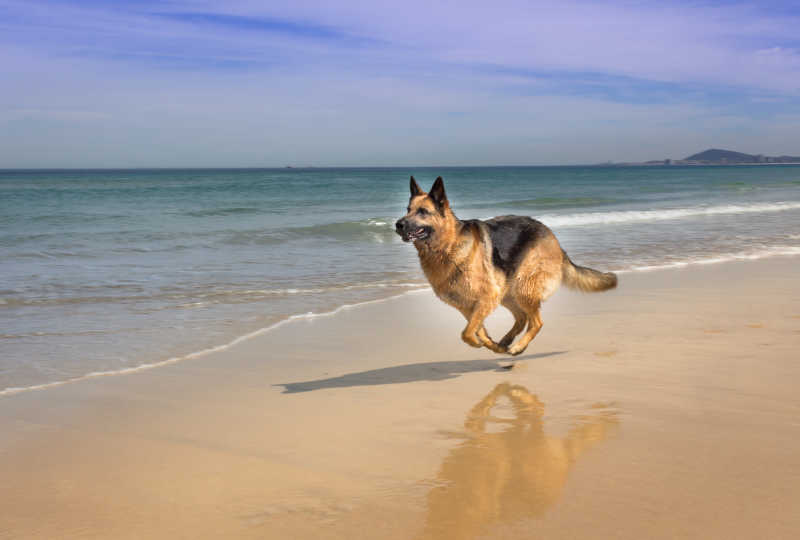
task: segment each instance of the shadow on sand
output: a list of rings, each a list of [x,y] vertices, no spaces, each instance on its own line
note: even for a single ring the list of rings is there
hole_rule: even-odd
[[[346,374],[336,377],[299,382],[276,384],[284,388],[283,393],[295,393],[330,388],[379,385],[403,383],[422,381],[438,381],[457,377],[461,374],[482,371],[505,371],[508,367],[501,367],[497,360],[490,360],[478,360],[420,363],[410,364]],[[513,361],[530,360],[562,354],[567,351],[555,351],[522,356]]]

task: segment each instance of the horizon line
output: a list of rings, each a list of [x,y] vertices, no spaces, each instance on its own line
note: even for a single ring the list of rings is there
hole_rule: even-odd
[[[712,167],[731,167],[773,165],[785,165],[796,166],[800,163],[739,163],[717,164],[712,163],[692,164],[675,164],[667,165],[659,163],[649,164],[645,162],[605,162],[601,163],[581,164],[531,165],[413,165],[406,166],[402,165],[349,166],[345,165],[329,166],[325,165],[317,166],[206,166],[202,167],[192,166],[171,166],[167,167],[149,166],[125,167],[0,167],[0,172],[50,172],[73,171],[141,171],[210,170],[301,170],[324,169],[418,169],[473,168],[546,168],[569,167],[640,167],[644,168],[663,167],[673,168],[707,166]]]

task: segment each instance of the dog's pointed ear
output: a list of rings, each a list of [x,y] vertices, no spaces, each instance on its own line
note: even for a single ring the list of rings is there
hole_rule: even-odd
[[[410,189],[411,197],[414,197],[423,193],[423,192],[417,183],[413,176],[411,176],[410,179]]]
[[[429,193],[429,195],[439,207],[443,207],[446,205],[447,201],[443,180],[440,175],[435,181]]]

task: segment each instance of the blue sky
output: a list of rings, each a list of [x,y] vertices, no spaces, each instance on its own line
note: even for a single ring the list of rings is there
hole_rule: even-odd
[[[677,158],[714,146],[755,153],[800,155],[800,10],[796,2],[539,2],[431,1],[375,2],[130,1],[0,0],[0,167],[280,166],[562,164]]]

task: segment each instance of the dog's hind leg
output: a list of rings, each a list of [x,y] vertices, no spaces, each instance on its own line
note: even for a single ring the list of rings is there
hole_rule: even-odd
[[[527,330],[519,340],[519,341],[508,349],[508,353],[515,356],[523,352],[539,332],[543,325],[540,315],[540,301],[536,300],[534,301],[520,301],[520,307],[527,313],[528,322],[528,326]]]
[[[512,327],[500,341],[499,345],[506,348],[511,344],[516,336],[525,329],[528,321],[527,315],[514,300],[508,298],[503,304],[513,315],[515,319],[514,325]]]

